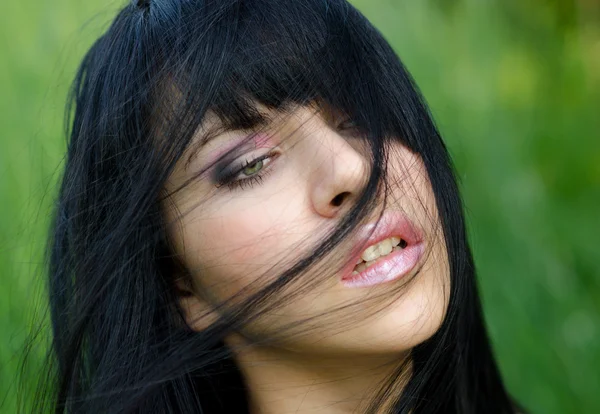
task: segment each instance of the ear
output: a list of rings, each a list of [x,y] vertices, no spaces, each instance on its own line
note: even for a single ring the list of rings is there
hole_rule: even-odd
[[[218,315],[212,306],[203,298],[197,293],[197,289],[192,284],[189,277],[182,276],[177,278],[175,282],[175,287],[179,306],[183,313],[186,323],[190,329],[199,332],[204,330],[217,321]]]

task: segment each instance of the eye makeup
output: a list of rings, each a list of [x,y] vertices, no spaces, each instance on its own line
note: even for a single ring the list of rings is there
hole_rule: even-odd
[[[275,147],[272,137],[264,133],[251,135],[227,144],[225,148],[221,148],[210,156],[208,161],[209,165],[213,165],[210,175],[211,181],[216,184],[224,182],[230,177],[239,172],[240,167],[244,168],[244,161],[247,163],[249,160],[242,160],[238,163],[234,162],[239,158],[252,151],[263,148],[271,149]],[[245,157],[248,158],[257,158],[255,157]]]

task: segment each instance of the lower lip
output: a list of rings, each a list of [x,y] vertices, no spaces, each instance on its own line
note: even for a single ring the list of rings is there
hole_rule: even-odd
[[[422,243],[417,243],[406,247],[406,248],[395,251],[385,256],[369,267],[358,274],[350,274],[342,279],[342,283],[347,287],[357,288],[362,287],[368,287],[397,280],[411,272],[422,257],[424,251],[424,247]]]

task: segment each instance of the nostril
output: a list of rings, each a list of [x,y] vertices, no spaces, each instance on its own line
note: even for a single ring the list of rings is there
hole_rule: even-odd
[[[331,204],[336,207],[339,207],[343,202],[346,197],[350,195],[350,193],[348,192],[344,192],[337,195],[332,199]]]

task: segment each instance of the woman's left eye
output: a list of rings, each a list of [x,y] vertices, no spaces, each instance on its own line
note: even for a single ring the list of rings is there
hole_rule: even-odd
[[[338,122],[337,129],[340,130],[344,130],[355,129],[358,127],[355,121],[351,119],[347,119],[343,121],[339,123]]]
[[[357,137],[362,135],[362,131],[355,120],[351,118],[347,118],[336,124],[336,128],[339,133],[345,135],[353,136]]]

